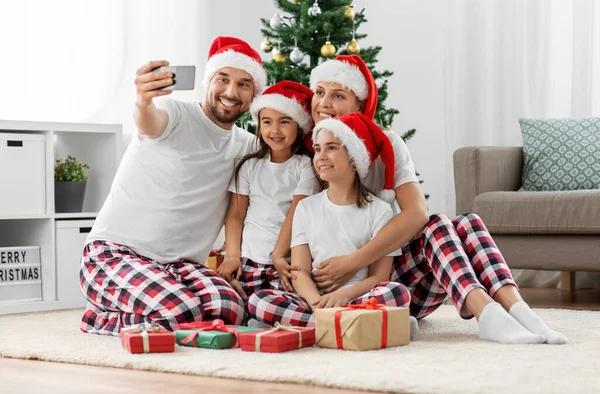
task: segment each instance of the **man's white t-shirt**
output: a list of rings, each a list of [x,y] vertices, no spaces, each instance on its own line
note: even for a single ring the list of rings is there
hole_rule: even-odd
[[[206,115],[197,102],[184,102],[168,99],[154,101],[157,107],[165,109],[169,118],[167,127],[162,136],[156,139],[149,139],[140,134],[135,135],[122,159],[108,196],[87,239],[87,243],[97,240],[110,241],[130,247],[137,253],[163,263],[171,262],[184,258],[200,263],[205,261],[223,224],[229,200],[228,186],[237,159],[252,151],[255,137],[246,131],[235,126],[230,130],[223,129],[213,123]]]
[[[394,150],[395,158],[394,189],[401,185],[411,182],[419,182],[415,172],[414,165],[409,151],[403,139],[396,133],[390,130],[383,131],[389,138]],[[369,170],[367,176],[360,179],[364,186],[372,193],[376,195],[380,193],[383,189],[385,178],[385,166],[381,158],[382,157],[378,157]],[[393,205],[394,215],[399,214],[400,208],[395,200]]]
[[[337,205],[330,201],[327,195],[327,189],[320,193],[300,201],[296,209],[293,220],[291,247],[298,246],[304,244],[308,244],[313,261],[312,263],[313,271],[315,266],[328,259],[335,256],[347,255],[361,248],[377,234],[393,216],[390,204],[371,195],[373,201],[365,207],[359,208],[355,205]],[[360,282],[368,277],[369,267],[362,269],[342,287],[348,287]]]
[[[262,264],[272,264],[272,252],[278,239],[283,223],[287,216],[294,196],[299,195],[311,196],[321,190],[312,167],[312,162],[309,157],[302,155],[294,155],[288,160],[282,163],[275,163],[270,160],[270,156],[261,159],[253,158],[243,163],[240,169],[237,187],[233,178],[228,189],[235,193],[249,196],[249,204],[244,223],[242,237],[241,252],[242,256]]]

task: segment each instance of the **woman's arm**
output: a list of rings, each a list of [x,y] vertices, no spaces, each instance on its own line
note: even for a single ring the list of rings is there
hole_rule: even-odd
[[[352,300],[362,296],[370,292],[373,287],[380,283],[389,281],[389,273],[391,269],[393,257],[385,256],[369,266],[369,276],[357,284],[334,291],[323,296],[319,302],[313,307],[318,308],[322,308],[337,307],[348,304]]]
[[[397,201],[402,211],[390,220],[386,226],[381,229],[374,238],[362,247],[350,255],[334,257],[321,263],[313,273],[315,280],[320,288],[327,292],[333,291],[348,280],[359,270],[370,265],[395,250],[401,247],[414,237],[428,222],[427,207],[423,192],[419,184],[415,182],[411,182],[399,186],[395,189]]]
[[[286,258],[290,251],[290,246],[292,231],[292,222],[297,205],[303,199],[307,197],[306,195],[295,195],[291,203],[289,211],[283,224],[276,244],[273,251],[272,256],[273,262],[277,271],[281,282],[285,290],[289,292],[293,291],[291,280],[296,278],[291,271],[300,269],[297,266],[288,264]]]
[[[310,305],[318,301],[321,297],[317,288],[311,277],[312,263],[312,258],[308,244],[297,245],[291,248],[292,264],[293,264],[300,268],[296,274],[296,278],[292,280],[293,285],[299,295]]]
[[[217,270],[217,273],[229,282],[233,279],[232,273],[235,273],[238,279],[241,274],[241,244],[244,220],[246,216],[249,203],[249,196],[235,193],[231,193],[230,201],[226,217],[225,229],[226,254],[223,262]]]
[[[390,220],[386,226],[370,241],[360,249],[353,253],[354,264],[357,269],[363,268],[380,259],[390,253],[402,247],[416,235],[427,223],[429,219],[427,211],[427,207],[423,192],[419,184],[415,182],[412,182],[402,185],[395,189],[396,199],[402,211]]]

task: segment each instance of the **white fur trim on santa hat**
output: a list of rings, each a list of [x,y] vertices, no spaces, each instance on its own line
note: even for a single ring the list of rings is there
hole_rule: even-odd
[[[352,90],[361,101],[365,100],[369,94],[369,88],[365,77],[357,67],[346,62],[337,60],[328,60],[319,65],[312,70],[310,77],[310,87],[314,92],[319,82],[336,82],[349,89]]]
[[[303,134],[308,134],[313,124],[311,113],[306,112],[302,105],[294,99],[278,94],[265,94],[254,99],[250,107],[250,111],[255,122],[259,123],[258,115],[261,109],[266,108],[274,109],[292,117],[299,125],[303,132]]]
[[[213,76],[218,70],[227,67],[237,68],[245,71],[252,76],[255,87],[255,96],[262,93],[265,89],[267,84],[267,77],[264,68],[256,61],[250,57],[232,50],[229,50],[210,57],[207,63],[204,75],[203,84],[208,87]]]
[[[366,177],[368,173],[370,164],[370,155],[363,141],[357,135],[357,134],[344,123],[336,119],[326,119],[317,123],[313,131],[313,143],[315,142],[319,131],[323,130],[332,132],[346,148],[349,156],[356,168],[360,178]]]

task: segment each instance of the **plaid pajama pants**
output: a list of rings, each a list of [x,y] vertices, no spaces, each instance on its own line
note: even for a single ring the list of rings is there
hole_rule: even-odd
[[[248,299],[249,316],[271,326],[278,322],[285,325],[300,326],[314,326],[314,316],[307,302],[297,294],[278,290],[258,290]],[[378,303],[390,306],[396,306],[405,307],[409,305],[410,301],[410,293],[403,284],[392,282],[382,282],[372,288],[370,292],[360,297],[351,300],[348,304],[362,304],[372,297],[376,298]]]
[[[122,327],[136,324],[153,322],[171,330],[176,329],[179,323],[205,320],[222,319],[229,324],[241,324],[244,318],[244,302],[225,280],[203,265],[182,259],[173,263],[163,264],[137,254],[131,249],[125,246],[106,241],[94,241],[84,247],[80,277],[81,289],[88,302],[80,327],[83,332],[107,335],[117,335]]]
[[[262,289],[283,290],[276,270],[274,264],[266,264],[258,263],[248,258],[242,258],[242,267],[243,269],[242,276],[239,280],[241,285],[245,292],[249,297],[257,291]]]
[[[480,217],[475,214],[459,215],[451,221],[446,215],[432,215],[429,222],[420,233],[403,247],[403,254],[394,258],[394,262],[391,280],[405,284],[409,288],[411,295],[410,313],[420,319],[430,314],[442,304],[449,295],[452,299],[461,316],[466,319],[474,316],[468,311],[463,309],[465,298],[472,289],[481,288],[493,297],[497,290],[506,285],[516,285],[505,261]]]

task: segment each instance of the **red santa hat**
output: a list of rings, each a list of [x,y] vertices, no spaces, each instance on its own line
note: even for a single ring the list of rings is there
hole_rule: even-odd
[[[261,109],[266,108],[270,108],[281,112],[293,118],[298,124],[304,135],[310,133],[313,123],[311,112],[311,100],[314,93],[307,87],[299,83],[292,81],[285,80],[277,83],[266,89],[262,95],[254,99],[250,107],[250,111],[254,120],[258,123],[258,116]]]
[[[313,69],[310,76],[310,87],[314,92],[319,82],[335,82],[351,90],[364,104],[364,110],[361,112],[370,119],[374,119],[378,98],[378,90],[374,79],[370,71],[364,62],[358,55],[353,54],[351,55],[341,55],[332,60],[325,61]]]
[[[370,167],[380,156],[385,166],[384,188],[377,196],[390,203],[395,199],[394,185],[395,159],[394,149],[387,135],[368,117],[360,113],[351,113],[338,118],[324,119],[316,124],[312,134],[313,142],[320,131],[328,131],[333,133],[347,149],[350,158],[353,162],[360,178],[366,178]]]
[[[213,75],[220,69],[227,67],[237,68],[246,71],[253,79],[255,87],[255,95],[261,94],[267,86],[267,76],[265,71],[262,66],[262,60],[258,52],[251,47],[248,43],[235,37],[229,37],[219,36],[213,42],[209,50],[208,60],[206,66],[203,81],[204,85],[208,86]]]

